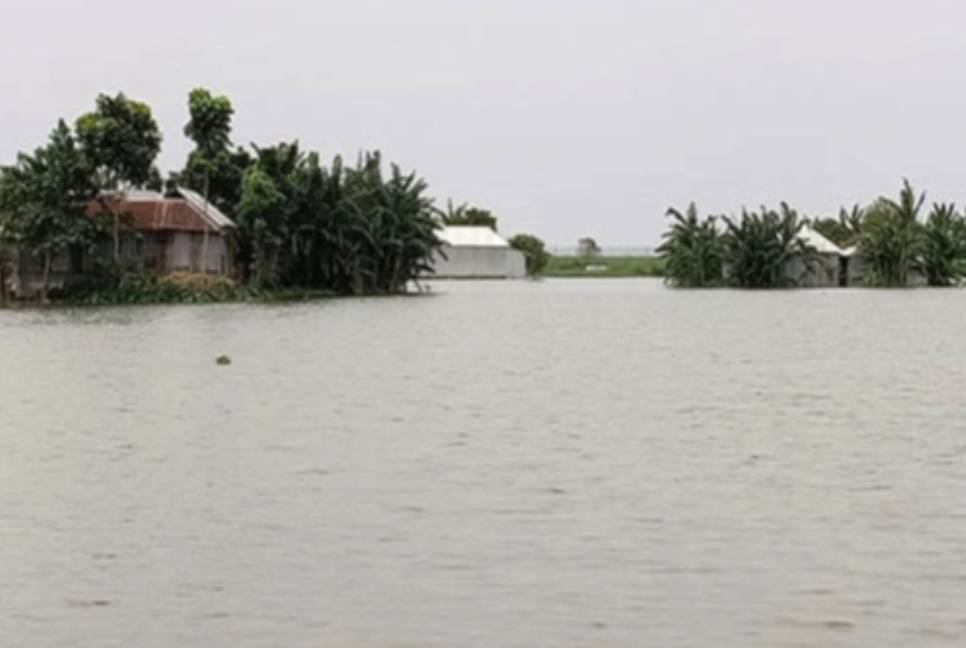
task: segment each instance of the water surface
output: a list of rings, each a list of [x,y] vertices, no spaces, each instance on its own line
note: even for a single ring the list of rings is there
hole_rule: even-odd
[[[439,283],[433,297],[335,301],[283,306],[219,306],[0,312],[0,644],[19,648],[76,647],[531,647],[966,646],[966,293],[958,291],[797,291],[762,293],[671,291],[649,279],[505,283]],[[215,366],[220,354],[232,356],[232,367]]]

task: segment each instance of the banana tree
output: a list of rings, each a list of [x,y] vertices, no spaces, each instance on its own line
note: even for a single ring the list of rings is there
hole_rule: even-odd
[[[697,288],[719,285],[722,281],[723,263],[723,245],[717,229],[716,217],[700,219],[696,205],[691,203],[684,214],[673,208],[668,209],[666,216],[673,222],[663,236],[663,242],[657,251],[665,262],[666,281],[674,286]]]
[[[934,286],[950,286],[959,284],[966,275],[966,222],[961,214],[956,211],[955,204],[933,204],[932,210],[922,230],[922,242],[921,247],[923,266],[929,285]]]
[[[866,210],[860,240],[860,250],[868,266],[867,280],[873,285],[887,287],[902,287],[908,285],[911,271],[918,267],[922,236],[922,225],[919,221],[919,216],[926,199],[925,193],[917,194],[908,180],[904,180],[898,202],[882,197]]]
[[[743,211],[739,221],[724,216],[726,231],[723,236],[725,264],[728,269],[728,283],[741,288],[775,288],[795,286],[799,280],[789,275],[788,269],[793,260],[801,259],[807,273],[812,267],[817,257],[817,251],[801,236],[808,222],[787,204],[782,202],[779,212],[763,206],[759,212]]]

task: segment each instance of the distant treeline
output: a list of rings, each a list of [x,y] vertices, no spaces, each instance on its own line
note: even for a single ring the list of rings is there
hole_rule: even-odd
[[[668,211],[670,222],[659,251],[666,264],[665,270],[668,283],[681,287],[704,287],[727,286],[746,288],[786,287],[796,285],[796,279],[787,272],[790,263],[798,259],[806,268],[817,262],[819,252],[802,234],[808,226],[844,250],[847,255],[862,262],[864,285],[886,287],[907,286],[916,274],[931,286],[958,286],[966,276],[966,218],[952,203],[935,203],[926,211],[926,193],[918,194],[906,180],[897,199],[879,198],[864,207],[858,205],[840,211],[839,218],[805,218],[784,202],[777,211],[763,206],[759,211],[743,210],[740,217],[718,216],[700,217],[694,203],[683,213],[673,208]]]
[[[362,153],[353,165],[338,157],[323,165],[319,153],[302,150],[297,141],[249,148],[233,145],[231,100],[197,88],[189,96],[189,118],[183,132],[195,144],[182,169],[163,177],[155,164],[163,137],[148,105],[122,95],[97,97],[95,109],[70,124],[60,119],[46,143],[31,153],[20,153],[14,165],[0,168],[0,268],[9,271],[13,248],[43,260],[48,269],[52,258],[72,248],[95,249],[96,243],[114,238],[115,264],[104,271],[119,285],[124,271],[117,263],[122,214],[107,214],[93,219],[86,210],[91,201],[108,193],[121,198],[135,189],[170,191],[177,185],[197,191],[236,222],[236,279],[258,289],[304,288],[342,294],[394,293],[403,290],[409,281],[432,272],[432,260],[442,246],[436,232],[447,217],[455,221],[496,226],[491,213],[463,206],[445,213],[435,207],[424,180],[391,164],[386,173],[379,152]]]

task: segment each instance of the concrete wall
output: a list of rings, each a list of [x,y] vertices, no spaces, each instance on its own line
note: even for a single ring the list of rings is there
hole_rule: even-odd
[[[448,258],[437,257],[434,262],[435,278],[521,279],[526,277],[526,262],[522,252],[508,247],[454,247],[446,245],[442,248]]]

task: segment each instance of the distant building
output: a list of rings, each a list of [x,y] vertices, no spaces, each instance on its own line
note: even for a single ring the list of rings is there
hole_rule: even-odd
[[[236,228],[235,223],[197,193],[179,187],[175,198],[152,192],[131,192],[120,199],[103,198],[88,205],[88,213],[92,216],[107,211],[120,214],[122,219],[119,262],[122,266],[142,271],[164,274],[180,271],[226,275],[234,274],[233,235]],[[65,251],[52,260],[50,288],[58,289],[95,271],[98,267],[114,263],[114,240],[99,242],[93,253],[80,249]],[[16,255],[15,266],[10,282],[13,293],[21,297],[32,297],[40,291],[43,279],[43,260],[21,249]]]
[[[809,265],[800,255],[793,258],[786,264],[786,277],[794,281],[797,286],[804,287],[844,287],[850,285],[849,258],[844,251],[810,226],[806,225],[800,233],[799,238],[816,250],[817,256]]]
[[[866,262],[858,245],[844,250],[807,225],[800,234],[800,238],[817,251],[817,257],[809,266],[801,257],[795,257],[786,264],[786,276],[801,287],[853,287],[865,285]],[[920,268],[915,267],[910,270],[907,280],[907,286],[913,287],[928,285],[927,277]]]
[[[577,251],[577,255],[583,257],[595,257],[600,255],[602,251],[595,239],[589,237],[578,239]]]
[[[816,252],[809,261],[801,255],[795,255],[785,262],[785,276],[791,285],[804,288],[825,288],[861,285],[861,257],[855,249],[843,250],[814,229],[806,224],[797,237]],[[725,263],[724,273],[727,278],[733,270]]]
[[[518,279],[526,277],[526,261],[523,253],[511,247],[508,242],[488,227],[466,226],[444,226],[437,235],[444,243],[441,255],[437,255],[433,262],[435,273],[432,278],[455,279]]]

